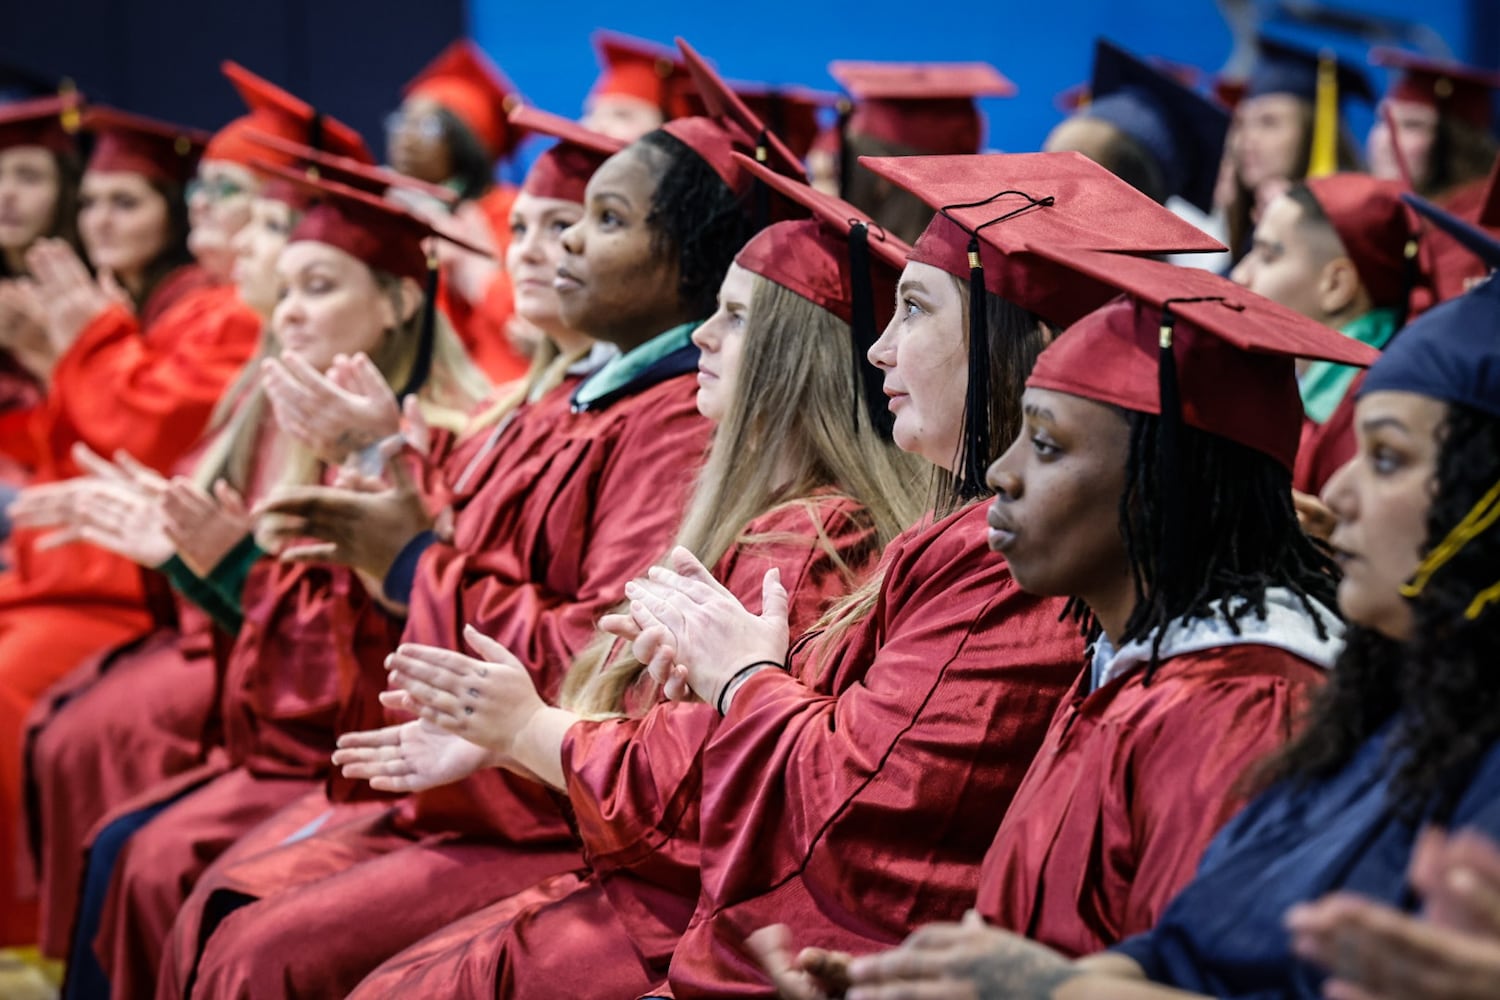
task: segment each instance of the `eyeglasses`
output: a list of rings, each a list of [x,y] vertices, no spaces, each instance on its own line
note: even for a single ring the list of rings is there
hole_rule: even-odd
[[[216,202],[226,200],[248,193],[248,188],[230,179],[219,177],[204,178],[196,177],[187,183],[185,190],[185,198],[190,201],[201,192],[208,200]]]
[[[388,134],[410,131],[425,140],[434,141],[444,138],[444,125],[440,117],[433,113],[426,113],[415,116],[410,116],[398,110],[387,115],[384,124]]]

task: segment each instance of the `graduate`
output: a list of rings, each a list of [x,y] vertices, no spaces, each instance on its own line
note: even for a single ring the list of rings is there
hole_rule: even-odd
[[[1055,127],[1044,142],[1043,150],[1081,152],[1163,205],[1172,197],[1183,199],[1206,216],[1212,213],[1214,188],[1229,124],[1229,114],[1215,102],[1186,85],[1170,71],[1147,63],[1103,38],[1096,42],[1093,68],[1086,98],[1076,113]]]
[[[1354,97],[1372,103],[1376,97],[1364,71],[1335,59],[1264,37],[1258,40],[1257,60],[1236,106],[1227,151],[1232,169],[1234,193],[1228,207],[1229,243],[1235,263],[1247,251],[1253,226],[1267,203],[1293,181],[1340,171],[1360,169],[1358,148],[1342,119],[1341,102]]]
[[[717,425],[715,441],[676,543],[713,568],[715,580],[749,606],[760,608],[764,573],[775,567],[787,593],[789,627],[806,631],[863,577],[883,547],[921,512],[918,469],[888,442],[884,398],[863,355],[894,308],[894,287],[909,248],[860,220],[856,209],[742,158],[740,164],[781,195],[816,212],[814,219],[782,222],[763,230],[740,251],[720,290],[718,312],[693,335],[701,348],[699,409]],[[519,669],[455,657],[435,670],[423,650],[397,655],[397,684],[422,705],[447,704],[443,693],[463,695],[479,668],[497,675],[472,717],[438,717],[439,725],[490,750],[485,760],[537,778],[568,795],[589,868],[585,879],[562,875],[471,915],[392,958],[361,983],[354,996],[420,995],[435,989],[482,997],[548,993],[626,995],[657,985],[698,898],[699,752],[720,717],[711,705],[644,701],[636,688],[646,667],[627,657],[598,674],[586,657],[569,672],[557,710],[548,708]],[[376,775],[377,788],[436,780],[423,770],[443,755],[406,741],[424,723],[409,723],[397,731],[346,737],[337,758],[351,776]],[[869,264],[854,259],[850,241],[864,238]],[[390,761],[405,765],[404,780],[391,781]],[[551,716],[546,727],[528,721]]]
[[[1479,219],[1487,193],[1487,177],[1496,167],[1500,145],[1494,133],[1494,93],[1500,85],[1500,74],[1387,48],[1372,49],[1371,62],[1400,72],[1383,100],[1367,141],[1372,175],[1404,182],[1411,190],[1466,221],[1493,226]],[[1440,228],[1434,228],[1423,238],[1423,266],[1432,278],[1432,290],[1424,289],[1414,304],[1414,313],[1463,292],[1469,282],[1486,274],[1486,265]]]
[[[1017,88],[996,69],[985,63],[949,64],[933,63],[919,64],[834,61],[828,71],[850,96],[841,108],[838,135],[836,192],[903,240],[914,242],[932,218],[932,210],[912,195],[861,168],[858,159],[864,156],[975,154],[984,148],[984,120],[976,99],[1013,96]]]
[[[510,340],[513,312],[513,291],[495,260],[503,259],[508,230],[509,207],[517,192],[513,185],[494,182],[495,166],[513,154],[525,133],[510,123],[506,114],[521,102],[518,91],[474,42],[460,38],[441,52],[406,85],[401,106],[387,118],[387,159],[396,170],[422,181],[451,188],[460,197],[453,218],[457,235],[493,253],[493,257],[468,254],[452,243],[441,249],[443,277],[440,305],[471,355],[494,384],[504,384],[526,373],[526,353]]]
[[[706,593],[702,568],[683,558],[631,586],[632,614],[644,615],[638,655],[676,660],[692,690],[724,714],[704,749],[701,839],[703,886],[696,912],[672,957],[668,978],[672,996],[765,995],[764,979],[743,946],[744,935],[779,917],[813,941],[868,950],[874,942],[895,942],[928,912],[958,913],[968,902],[973,872],[1081,659],[1081,643],[1062,617],[1063,601],[1023,595],[1004,564],[983,548],[983,470],[1019,425],[1019,390],[1046,333],[1036,313],[1059,325],[1109,296],[1106,288],[1064,289],[1007,264],[1028,240],[1084,241],[1135,252],[1218,249],[1217,244],[1077,153],[866,159],[863,165],[942,210],[913,249],[898,288],[898,314],[868,355],[883,374],[897,443],[935,465],[951,491],[936,517],[896,541],[886,555],[881,576],[841,618],[795,645],[787,670],[788,634],[777,620],[754,616],[719,592]]]
[[[673,119],[694,114],[691,74],[675,49],[615,32],[599,31],[594,34],[593,41],[601,66],[601,72],[585,100],[580,124],[593,131],[624,142],[633,142]]]
[[[186,208],[181,196],[205,137],[156,122],[98,108],[90,110],[82,122],[97,138],[85,175],[78,229],[97,267],[109,269],[128,304],[109,300],[65,241],[37,241],[28,252],[28,264],[47,312],[49,356],[53,365],[45,401],[25,414],[26,458],[38,483],[76,474],[70,451],[77,440],[112,452],[127,434],[134,441],[162,440],[186,448],[201,427],[181,434],[173,396],[164,392],[129,392],[138,368],[141,328],[131,310],[155,317],[205,280],[186,251]],[[102,552],[83,549],[39,550],[35,532],[13,534],[14,566],[0,574],[0,859],[19,865],[20,746],[23,722],[33,700],[90,654],[145,633],[150,626],[143,581],[132,565]],[[9,877],[0,884],[0,944],[35,942],[35,905],[30,888]],[[106,347],[123,340],[124,356],[119,364],[83,365],[96,346]],[[241,364],[254,343],[254,322],[227,337]],[[158,463],[174,456],[165,447],[151,456]]]
[[[394,551],[374,561],[345,539],[366,537],[362,531],[327,531],[330,516],[357,518],[365,499],[326,491],[301,491],[263,509],[304,519],[303,528],[335,544],[321,557],[354,561],[383,584],[388,598],[409,608],[403,641],[462,651],[468,624],[499,641],[527,666],[540,690],[553,694],[567,666],[594,638],[596,620],[619,599],[624,583],[659,558],[683,512],[691,480],[682,474],[702,462],[710,428],[695,408],[697,355],[690,333],[711,312],[721,277],[751,230],[752,186],[731,153],[755,151],[762,126],[740,107],[721,117],[678,119],[615,154],[594,174],[584,217],[563,233],[564,254],[555,279],[563,322],[620,348],[620,354],[569,389],[510,420],[470,479],[468,500],[454,518],[453,535],[439,537],[420,524],[401,532]],[[310,992],[345,992],[379,962],[453,920],[581,862],[575,842],[552,795],[533,783],[490,770],[458,783],[409,796],[379,816],[339,823],[348,811],[337,807],[312,835],[237,864],[232,889],[251,904],[225,918],[216,934],[234,935],[225,959],[199,968],[198,990],[207,996],[225,989],[222,983],[291,982]],[[356,935],[336,932],[373,904],[387,917]]]
[[[163,623],[138,649],[111,649],[92,657],[46,693],[28,717],[26,740],[26,808],[32,858],[41,882],[43,953],[64,957],[77,900],[84,845],[93,823],[132,797],[205,760],[214,738],[205,728],[215,698],[212,621],[187,598],[176,595],[174,621]],[[233,284],[213,293],[195,319],[210,329],[217,315],[237,320],[247,307],[263,329],[276,303],[275,259],[309,198],[292,184],[259,179],[247,222],[231,238]],[[265,148],[264,135],[317,139],[330,148],[368,158],[356,133],[335,119],[323,115],[318,137],[311,134],[315,112],[297,99],[230,62],[223,67],[252,110],[234,131],[234,145],[211,145],[224,169],[262,157],[290,166],[297,158]],[[255,467],[277,464],[250,443],[237,440],[230,455],[216,455],[213,442],[237,437],[226,427],[248,401],[257,370],[247,366],[216,404],[206,437],[172,470],[191,479],[204,499],[221,477],[240,502],[254,502],[269,472],[256,473]],[[85,517],[82,491],[115,489],[114,481],[75,480],[29,492],[16,515],[29,526],[55,525],[59,517]],[[262,337],[259,354],[274,349],[274,338]],[[152,558],[132,556],[134,562],[154,566]],[[102,497],[90,509],[103,511],[108,504]]]
[[[62,239],[78,251],[76,216],[81,164],[76,136],[81,98],[76,94],[37,98],[0,107],[0,345],[6,351],[0,372],[0,413],[34,405],[40,397],[40,384],[50,367],[45,312],[30,283],[18,280],[29,274],[24,255],[39,238]]]
[[[1408,303],[1421,278],[1417,271],[1415,218],[1401,200],[1403,184],[1351,173],[1311,179],[1295,185],[1269,203],[1258,221],[1250,252],[1232,269],[1233,281],[1371,347],[1382,350],[1406,321]],[[1316,496],[1331,475],[1355,454],[1352,418],[1358,368],[1318,360],[1298,362],[1299,387],[1306,419],[1293,477],[1293,489]]]
[[[160,784],[118,810],[94,845],[87,877],[90,891],[111,876],[96,948],[116,996],[151,995],[162,939],[184,895],[204,866],[243,832],[323,778],[345,690],[378,665],[399,632],[399,623],[374,601],[350,570],[268,560],[250,538],[241,538],[205,579],[184,581],[181,586],[214,599],[203,603],[236,638],[224,654],[218,686],[223,746],[203,767]],[[420,242],[435,235],[428,224],[365,192],[268,164],[262,169],[300,187],[312,200],[277,260],[277,276],[283,291],[271,319],[276,341],[315,368],[327,368],[336,355],[366,352],[387,381],[419,395],[434,423],[455,419],[474,405],[486,387],[446,325],[424,304],[421,283],[429,269]],[[308,451],[288,446],[261,491],[323,479],[330,471]],[[120,853],[113,868],[100,840],[109,835]],[[75,936],[75,948],[88,946],[88,913]]]
[[[1043,946],[975,922],[931,930],[891,954],[853,962],[851,999],[927,996],[938,980],[955,989],[971,983],[980,995],[1088,998],[1323,996],[1329,964],[1344,978],[1359,978],[1320,942],[1321,924],[1299,905],[1341,890],[1408,912],[1417,905],[1406,875],[1423,828],[1437,826],[1495,837],[1500,831],[1500,707],[1488,674],[1497,643],[1496,570],[1500,541],[1493,531],[1500,421],[1495,341],[1490,333],[1500,315],[1500,295],[1493,281],[1415,320],[1372,367],[1361,387],[1357,415],[1359,453],[1327,485],[1323,497],[1339,518],[1331,543],[1344,574],[1338,588],[1339,605],[1350,626],[1342,652],[1302,734],[1259,775],[1264,790],[1213,840],[1195,875],[1150,931],[1075,962]],[[1492,261],[1500,261],[1500,246],[1478,234]]]

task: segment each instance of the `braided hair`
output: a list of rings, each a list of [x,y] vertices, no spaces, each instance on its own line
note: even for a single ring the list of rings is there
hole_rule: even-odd
[[[1302,531],[1291,500],[1291,474],[1283,465],[1262,452],[1184,424],[1178,431],[1178,462],[1193,473],[1180,478],[1185,493],[1179,515],[1169,522],[1158,479],[1161,419],[1156,415],[1126,411],[1130,434],[1125,487],[1119,503],[1119,524],[1135,584],[1136,603],[1118,643],[1151,640],[1151,656],[1143,680],[1151,684],[1167,629],[1176,619],[1222,616],[1236,635],[1245,616],[1267,617],[1266,594],[1275,587],[1291,590],[1308,614],[1320,639],[1328,638],[1321,610],[1336,608],[1337,571],[1329,555]],[[1067,609],[1091,641],[1099,635],[1099,626],[1076,599]],[[1160,571],[1170,535],[1187,557],[1171,577]]]
[[[1500,607],[1492,605],[1470,620],[1465,613],[1476,592],[1494,583],[1500,563],[1500,532],[1490,530],[1470,540],[1412,600],[1413,638],[1402,644],[1366,627],[1353,627],[1330,680],[1315,699],[1303,734],[1268,765],[1262,781],[1289,780],[1306,784],[1335,774],[1386,722],[1401,717],[1387,754],[1394,767],[1390,789],[1392,804],[1411,822],[1432,810],[1439,820],[1454,806],[1480,756],[1500,738],[1500,688],[1492,678],[1500,653]],[[1427,519],[1427,550],[1442,542],[1495,482],[1500,444],[1500,420],[1460,405],[1451,405],[1439,438],[1434,497]]]
[[[653,229],[656,252],[676,258],[679,264],[679,294],[684,305],[691,307],[694,315],[708,317],[715,311],[719,288],[735,256],[755,232],[745,203],[706,162],[686,144],[660,129],[641,138],[638,143],[666,160],[664,171],[655,189],[646,223]]]

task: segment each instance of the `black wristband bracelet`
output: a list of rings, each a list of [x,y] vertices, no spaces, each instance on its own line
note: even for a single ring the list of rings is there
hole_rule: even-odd
[[[755,672],[764,667],[770,667],[782,670],[786,669],[784,662],[765,660],[761,660],[746,665],[735,672],[722,687],[716,699],[716,708],[721,715],[728,714],[724,701],[726,696],[733,691],[737,683],[751,673]]]

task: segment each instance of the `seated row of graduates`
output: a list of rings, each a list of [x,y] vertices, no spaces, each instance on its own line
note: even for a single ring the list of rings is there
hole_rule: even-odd
[[[99,811],[86,859],[53,857],[43,912],[53,948],[71,931],[71,990],[106,980],[116,996],[765,995],[773,989],[745,939],[780,922],[797,943],[861,955],[968,908],[1051,949],[1015,952],[1016,990],[1061,984],[1118,997],[1121,976],[1209,994],[1314,995],[1324,970],[1291,954],[1285,909],[1344,886],[1406,908],[1404,868],[1424,821],[1499,831],[1495,695],[1480,671],[1496,644],[1493,535],[1482,518],[1500,444],[1491,283],[1432,310],[1403,331],[1360,385],[1358,454],[1325,488],[1340,565],[1298,525],[1290,484],[1303,418],[1292,359],[1367,365],[1376,351],[1221,278],[1144,257],[1221,247],[1076,153],[867,159],[864,164],[938,212],[912,248],[810,187],[745,108],[725,100],[626,146],[526,109],[527,126],[559,136],[514,201],[507,261],[519,313],[549,337],[523,387],[478,400],[461,351],[421,286],[432,227],[366,189],[388,178],[307,149],[316,176],[270,165],[237,277],[280,287],[260,348],[283,363],[245,368],[204,451],[174,481],[85,455],[93,475],[27,491],[15,513],[164,571],[194,614],[178,630],[90,665],[39,713],[29,761],[44,849],[77,853],[47,834],[92,771],[158,767],[160,781]],[[209,691],[217,726],[185,768],[182,728]],[[1122,943],[1111,962],[1075,967],[1063,961]],[[707,92],[723,85],[687,53]]]

